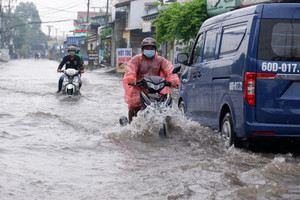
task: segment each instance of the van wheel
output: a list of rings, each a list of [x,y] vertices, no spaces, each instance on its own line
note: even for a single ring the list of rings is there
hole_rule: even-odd
[[[182,113],[184,116],[186,113],[185,106],[183,101],[181,101],[178,107],[179,109]]]
[[[227,146],[230,147],[233,143],[235,147],[239,148],[243,147],[243,145],[242,141],[236,138],[234,132],[233,122],[230,112],[226,113],[223,119],[221,129],[221,135],[223,139],[224,139]]]

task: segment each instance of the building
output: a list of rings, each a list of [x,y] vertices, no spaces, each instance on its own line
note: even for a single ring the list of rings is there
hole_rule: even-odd
[[[140,45],[142,40],[146,37],[153,37],[155,29],[150,23],[155,20],[162,8],[156,4],[159,3],[172,3],[177,1],[175,0],[118,0],[120,1],[115,0],[112,5],[112,27],[113,31],[112,38],[112,49],[121,48],[132,48],[133,56],[140,53],[141,49]],[[177,48],[166,45],[161,46],[159,50],[163,56],[168,59],[174,63],[174,49]],[[114,50],[112,50],[112,56],[111,61],[113,67],[115,63],[115,55],[113,55]],[[192,0],[178,0],[178,2],[190,1]]]
[[[111,61],[111,65],[114,66],[115,64],[115,59],[114,50],[117,48],[132,48],[133,56],[141,52],[140,45],[142,40],[146,37],[153,37],[153,30],[151,27],[145,31],[142,27],[143,23],[142,17],[148,14],[148,9],[149,5],[155,5],[153,4],[159,1],[155,0],[121,0],[117,1],[115,0],[112,4],[112,19],[111,23],[112,31],[112,44],[111,46],[112,50]]]

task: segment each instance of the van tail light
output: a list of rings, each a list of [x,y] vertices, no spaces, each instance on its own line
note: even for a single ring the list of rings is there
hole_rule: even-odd
[[[255,96],[256,78],[256,73],[250,72],[246,72],[244,78],[244,97],[247,103],[252,106],[255,106]]]
[[[244,97],[247,103],[252,106],[255,106],[256,102],[256,77],[259,79],[274,79],[276,75],[277,74],[271,73],[260,73],[250,72],[246,72],[244,78]]]

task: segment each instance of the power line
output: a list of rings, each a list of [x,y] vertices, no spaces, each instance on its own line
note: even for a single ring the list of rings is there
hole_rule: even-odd
[[[69,9],[77,7],[79,4],[77,5],[73,5],[73,6],[61,9],[54,8],[48,7],[44,7],[52,10],[56,10],[54,11],[46,14],[52,14],[60,12],[76,13],[78,12],[76,11],[69,11],[65,9]]]
[[[10,28],[13,28],[27,25],[34,24],[42,24],[53,23],[57,23],[61,22],[70,21],[74,19],[65,19],[67,20],[62,20],[50,21],[44,22],[40,21],[34,22],[30,22],[21,24],[13,25],[15,26],[10,26]],[[8,29],[7,31],[3,31],[5,32],[9,31]]]

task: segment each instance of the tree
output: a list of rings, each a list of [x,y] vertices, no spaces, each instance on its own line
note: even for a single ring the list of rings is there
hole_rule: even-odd
[[[14,33],[13,38],[14,36],[14,41],[15,49],[21,49],[22,55],[24,55],[25,51],[25,50],[29,50],[30,45],[37,44],[46,44],[46,43],[49,39],[41,30],[41,20],[37,9],[35,5],[31,2],[20,2],[22,3],[18,4],[14,12],[13,16],[14,16],[11,20],[11,24],[10,26]],[[28,54],[28,52],[25,53]]]
[[[26,43],[26,40],[28,29],[25,25],[22,25],[26,23],[25,22],[24,20],[16,16],[11,19],[11,26],[10,30],[13,34],[15,48],[17,49],[21,49],[24,44]],[[19,25],[21,26],[18,26]]]
[[[17,6],[14,13],[15,13],[15,15],[22,19],[27,23],[29,24],[30,28],[38,30],[41,28],[41,21],[38,10],[37,9],[35,5],[31,2],[22,2],[17,5]],[[36,23],[37,22],[39,23]],[[30,24],[31,23],[33,24]]]
[[[100,38],[102,39],[106,37],[111,35],[112,33],[112,29],[111,28],[107,28],[105,29],[101,29]]]
[[[163,7],[163,11],[159,12],[159,14],[155,21],[152,23],[156,28],[154,36],[159,44],[167,43],[171,44],[175,41],[181,40],[183,43],[187,43],[188,41],[196,36],[202,23],[208,18],[206,11],[206,0],[192,0],[194,1],[185,2],[181,4],[177,2],[169,4],[159,4]]]

